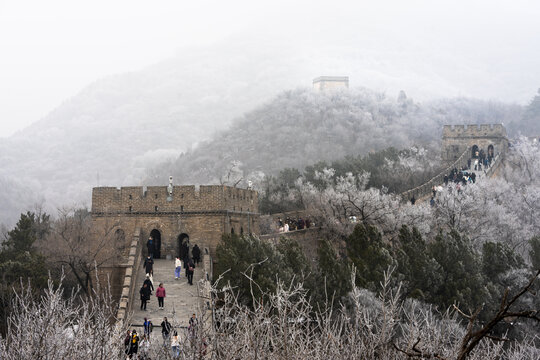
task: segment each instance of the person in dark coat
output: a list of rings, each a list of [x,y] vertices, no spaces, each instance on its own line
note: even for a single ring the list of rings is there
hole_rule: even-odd
[[[154,292],[154,289],[152,281],[151,282],[150,277],[148,273],[146,276],[146,278],[143,283],[143,285],[147,285],[151,291],[151,294],[153,290]]]
[[[150,288],[146,285],[148,284],[143,284],[142,288],[140,290],[141,305],[140,309],[142,310],[146,310],[146,305],[148,300],[150,300],[151,293]]]
[[[162,332],[163,341],[164,346],[169,338],[170,333],[172,329],[172,326],[169,321],[168,323],[167,317],[164,317],[164,319],[161,324]]]
[[[196,265],[197,264],[201,261],[201,253],[200,249],[196,243],[192,250],[193,259]]]
[[[147,244],[148,256],[153,259],[154,249],[154,243],[153,238],[154,237],[150,236],[147,242]]]
[[[188,283],[191,285],[193,285],[193,277],[195,265],[192,260],[189,260],[188,264],[186,267],[187,271],[187,275]]]
[[[187,279],[188,273],[188,265],[191,261],[192,260],[188,257],[190,256],[185,256],[187,257],[184,257],[183,261],[185,270],[185,275]]]
[[[131,337],[131,331],[129,330],[127,330],[127,332],[126,336],[124,340],[125,352],[125,354],[129,356],[130,349]]]
[[[144,265],[146,274],[153,275],[153,263],[154,263],[151,257],[149,255],[145,260]]]

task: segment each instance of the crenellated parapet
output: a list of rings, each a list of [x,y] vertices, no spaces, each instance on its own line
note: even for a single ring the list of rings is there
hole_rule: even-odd
[[[443,139],[446,137],[462,137],[460,138],[469,137],[507,137],[506,130],[502,124],[481,124],[479,125],[444,125],[443,130]]]
[[[109,187],[98,187],[93,189],[92,198],[92,214],[111,213],[120,213],[124,214],[137,213],[178,213],[198,211],[209,211],[222,210],[245,212],[257,212],[258,206],[258,197],[256,191],[217,185],[199,186],[190,185],[186,186],[173,186],[170,194],[167,186]]]

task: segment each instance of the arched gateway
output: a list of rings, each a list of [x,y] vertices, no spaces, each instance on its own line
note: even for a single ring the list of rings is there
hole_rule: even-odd
[[[258,196],[257,191],[218,185],[206,186],[174,186],[123,187],[98,187],[93,189],[92,198],[92,218],[94,226],[102,227],[115,222],[123,230],[126,243],[131,243],[136,229],[141,229],[142,235],[140,239],[143,253],[147,252],[146,245],[149,236],[153,236],[155,240],[154,257],[159,258],[176,257],[196,244],[204,251],[205,247],[213,257],[223,233],[230,234],[232,229],[248,229],[255,234],[259,234],[259,214],[248,209],[258,209]]]

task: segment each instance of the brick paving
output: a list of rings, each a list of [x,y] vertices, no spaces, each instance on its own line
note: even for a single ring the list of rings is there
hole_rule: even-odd
[[[177,281],[174,277],[174,260],[159,259],[155,259],[153,280],[154,288],[151,299],[147,304],[147,311],[140,310],[140,299],[139,290],[143,283],[146,275],[142,270],[137,280],[133,303],[133,313],[130,323],[135,326],[139,325],[142,326],[145,317],[149,318],[154,325],[154,332],[161,333],[159,327],[165,315],[174,327],[187,327],[189,319],[193,313],[199,313],[199,298],[197,292],[197,284],[203,276],[202,262],[195,268],[192,286],[188,284],[183,266],[181,276]],[[164,309],[160,311],[155,291],[161,281],[166,291],[166,296],[164,300]]]

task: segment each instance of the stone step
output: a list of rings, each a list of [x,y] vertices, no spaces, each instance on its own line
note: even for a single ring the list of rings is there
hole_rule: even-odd
[[[176,280],[174,276],[175,260],[155,259],[153,269],[153,278],[154,291],[152,294],[151,299],[147,304],[147,311],[140,310],[140,300],[139,289],[141,288],[146,276],[144,272],[140,270],[136,285],[133,302],[133,312],[130,323],[134,326],[142,326],[145,317],[151,320],[155,327],[159,327],[165,316],[174,327],[187,327],[189,319],[193,313],[199,313],[199,307],[198,285],[203,276],[202,262],[194,270],[193,285],[188,284],[184,268],[182,268],[181,277]],[[158,300],[154,293],[161,281],[166,291],[166,296],[164,300],[164,310],[158,309]],[[160,329],[153,330],[160,332]]]

